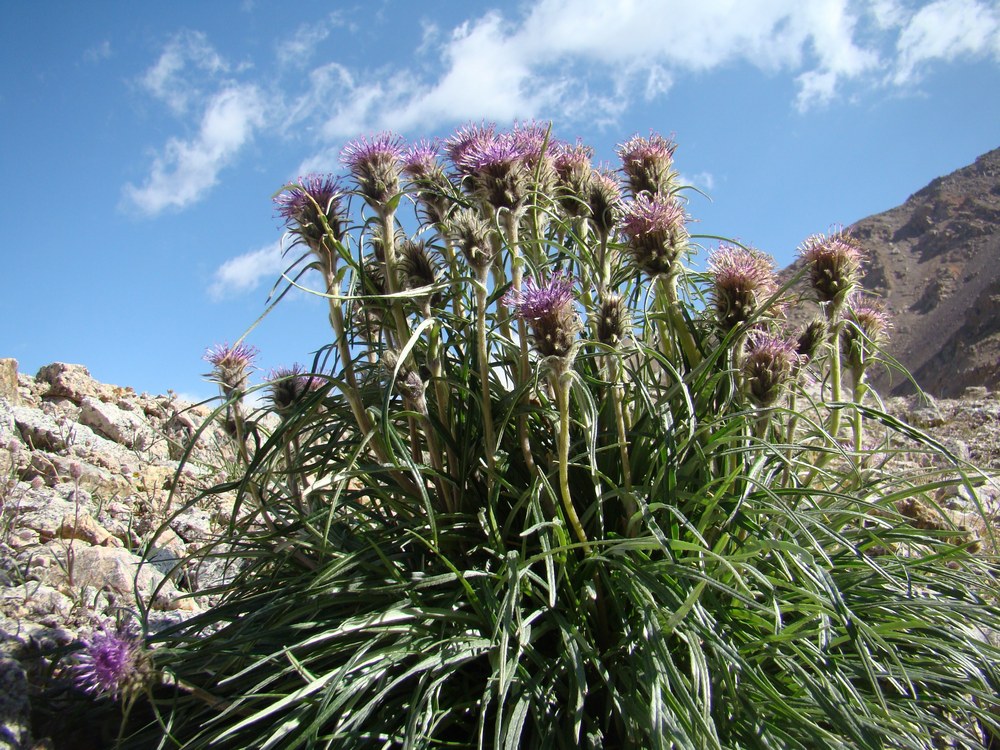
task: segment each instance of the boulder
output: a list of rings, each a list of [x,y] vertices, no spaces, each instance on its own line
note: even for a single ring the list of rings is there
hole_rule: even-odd
[[[5,399],[12,405],[16,406],[20,404],[20,399],[18,387],[18,365],[17,360],[10,358],[0,358],[0,398]]]
[[[91,377],[88,369],[82,365],[56,362],[42,367],[35,376],[36,381],[49,386],[43,393],[44,398],[64,397],[78,404],[86,397],[90,396],[109,395],[110,386],[99,383]]]
[[[89,427],[99,434],[133,451],[149,453],[149,458],[168,459],[169,453],[165,439],[154,431],[140,413],[124,409],[114,404],[105,402],[93,397],[84,397],[80,403],[81,408],[79,422]]]

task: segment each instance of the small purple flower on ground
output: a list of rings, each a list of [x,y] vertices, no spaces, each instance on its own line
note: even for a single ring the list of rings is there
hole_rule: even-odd
[[[574,309],[573,281],[562,273],[551,275],[548,281],[540,285],[532,278],[527,278],[521,291],[509,291],[503,302],[510,306],[516,316],[527,322],[531,330],[533,345],[543,357],[570,358],[576,348],[577,334],[582,326]]]
[[[371,140],[363,138],[348,143],[341,152],[341,160],[345,164],[358,185],[359,191],[374,208],[379,209],[398,194],[404,152],[401,138],[390,132],[383,132],[373,136]]]
[[[675,273],[677,269],[676,263],[687,245],[689,235],[685,227],[686,215],[680,204],[671,197],[641,193],[630,203],[625,206],[622,222],[622,231],[628,241],[628,245],[636,265],[650,276]]]
[[[137,686],[137,679],[144,676],[144,657],[141,644],[136,636],[125,630],[117,629],[113,632],[103,629],[94,633],[91,638],[84,641],[85,648],[74,668],[76,685],[82,689],[95,695],[105,695],[116,698],[127,692],[130,687]]]

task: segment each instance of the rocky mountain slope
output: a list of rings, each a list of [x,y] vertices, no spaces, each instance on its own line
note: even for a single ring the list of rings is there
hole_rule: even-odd
[[[1000,148],[979,157],[974,163],[933,181],[897,207],[854,223],[849,229],[862,243],[869,254],[864,287],[882,297],[895,323],[888,352],[904,365],[925,391],[936,396],[958,397],[970,386],[1000,387]],[[882,373],[874,381],[883,392],[912,393],[913,386],[897,374]],[[799,270],[795,263],[788,272]]]
[[[35,377],[19,374],[14,359],[0,359],[0,749],[107,747],[99,726],[74,727],[72,716],[62,714],[67,705],[66,682],[59,683],[60,663],[47,656],[136,611],[138,600],[152,603],[147,622],[154,630],[205,609],[211,602],[197,592],[224,579],[228,571],[216,561],[194,565],[178,563],[216,539],[232,510],[219,500],[207,505],[194,502],[200,488],[220,480],[227,438],[214,427],[202,432],[181,471],[181,459],[210,412],[168,396],[152,396],[95,381],[82,365],[56,363],[42,368]],[[61,738],[54,744],[32,744],[32,722],[45,735]]]

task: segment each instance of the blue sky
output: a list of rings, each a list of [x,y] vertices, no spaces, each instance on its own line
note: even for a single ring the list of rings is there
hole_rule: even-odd
[[[0,28],[0,126],[2,149],[0,220],[4,289],[0,297],[0,357],[15,357],[27,374],[52,361],[83,362],[98,379],[148,392],[214,396],[202,357],[207,346],[238,338],[265,308],[268,292],[283,268],[277,252],[281,231],[270,197],[284,183],[310,171],[340,171],[339,152],[348,140],[389,128],[410,140],[448,135],[461,125],[485,119],[507,128],[517,119],[552,121],[555,135],[566,140],[581,138],[596,149],[596,160],[611,162],[618,143],[654,130],[678,140],[677,168],[711,197],[690,204],[699,232],[730,236],[769,251],[785,266],[805,236],[890,208],[927,183],[1000,145],[1000,6],[989,0],[700,0],[537,0],[533,3],[384,0],[380,2],[211,2],[129,3],[109,1],[6,3]],[[323,304],[300,293],[279,306],[248,338],[261,349],[262,370],[304,361],[329,339]]]

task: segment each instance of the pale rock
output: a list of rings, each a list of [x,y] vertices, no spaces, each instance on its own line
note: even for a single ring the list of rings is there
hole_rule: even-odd
[[[56,533],[56,537],[62,539],[73,539],[82,541],[95,546],[105,546],[118,547],[122,546],[122,542],[100,524],[90,515],[86,513],[67,513],[63,518],[62,522]]]
[[[53,587],[36,582],[31,582],[5,588],[0,594],[4,614],[9,617],[26,618],[53,628],[57,624],[53,617],[65,619],[70,616],[74,608],[74,603],[70,598]]]
[[[81,410],[80,406],[70,399],[63,397],[56,397],[43,401],[40,407],[41,411],[57,419],[67,419],[73,422],[78,421]]]
[[[81,409],[79,421],[105,437],[132,450],[148,453],[151,458],[168,458],[168,450],[164,440],[157,435],[143,418],[133,411],[127,411],[113,404],[91,397],[84,397],[80,403]]]
[[[65,453],[76,439],[76,424],[65,419],[59,419],[36,409],[28,407],[15,407],[10,411],[15,424],[24,442],[34,450],[41,450],[59,453]]]
[[[127,550],[113,547],[84,547],[75,551],[73,562],[73,586],[85,586],[106,587],[121,595],[133,596],[136,591],[145,602],[156,592],[151,605],[156,609],[177,609],[180,605],[178,598],[180,594],[174,585],[152,566]]]
[[[63,397],[79,403],[87,396],[102,396],[109,397],[113,392],[113,387],[102,384],[92,378],[87,368],[82,365],[56,362],[42,367],[35,376],[36,381],[47,384],[48,388],[43,394],[43,398]]]
[[[0,447],[7,446],[13,441],[24,443],[18,430],[10,406],[6,403],[0,400]]]
[[[60,484],[70,479],[73,465],[78,465],[82,472],[78,485],[83,489],[109,496],[127,493],[130,489],[129,483],[122,476],[74,458],[44,451],[33,451],[30,466],[31,476],[39,476],[46,480],[47,484]]]
[[[17,406],[20,402],[20,397],[18,387],[18,365],[17,360],[10,358],[0,358],[0,398],[6,399],[11,405]]]
[[[86,491],[70,492],[65,494],[54,488],[44,487],[36,489],[25,483],[19,483],[18,518],[20,527],[29,529],[39,534],[43,541],[55,539],[66,515],[87,514],[91,508],[91,497]]]

